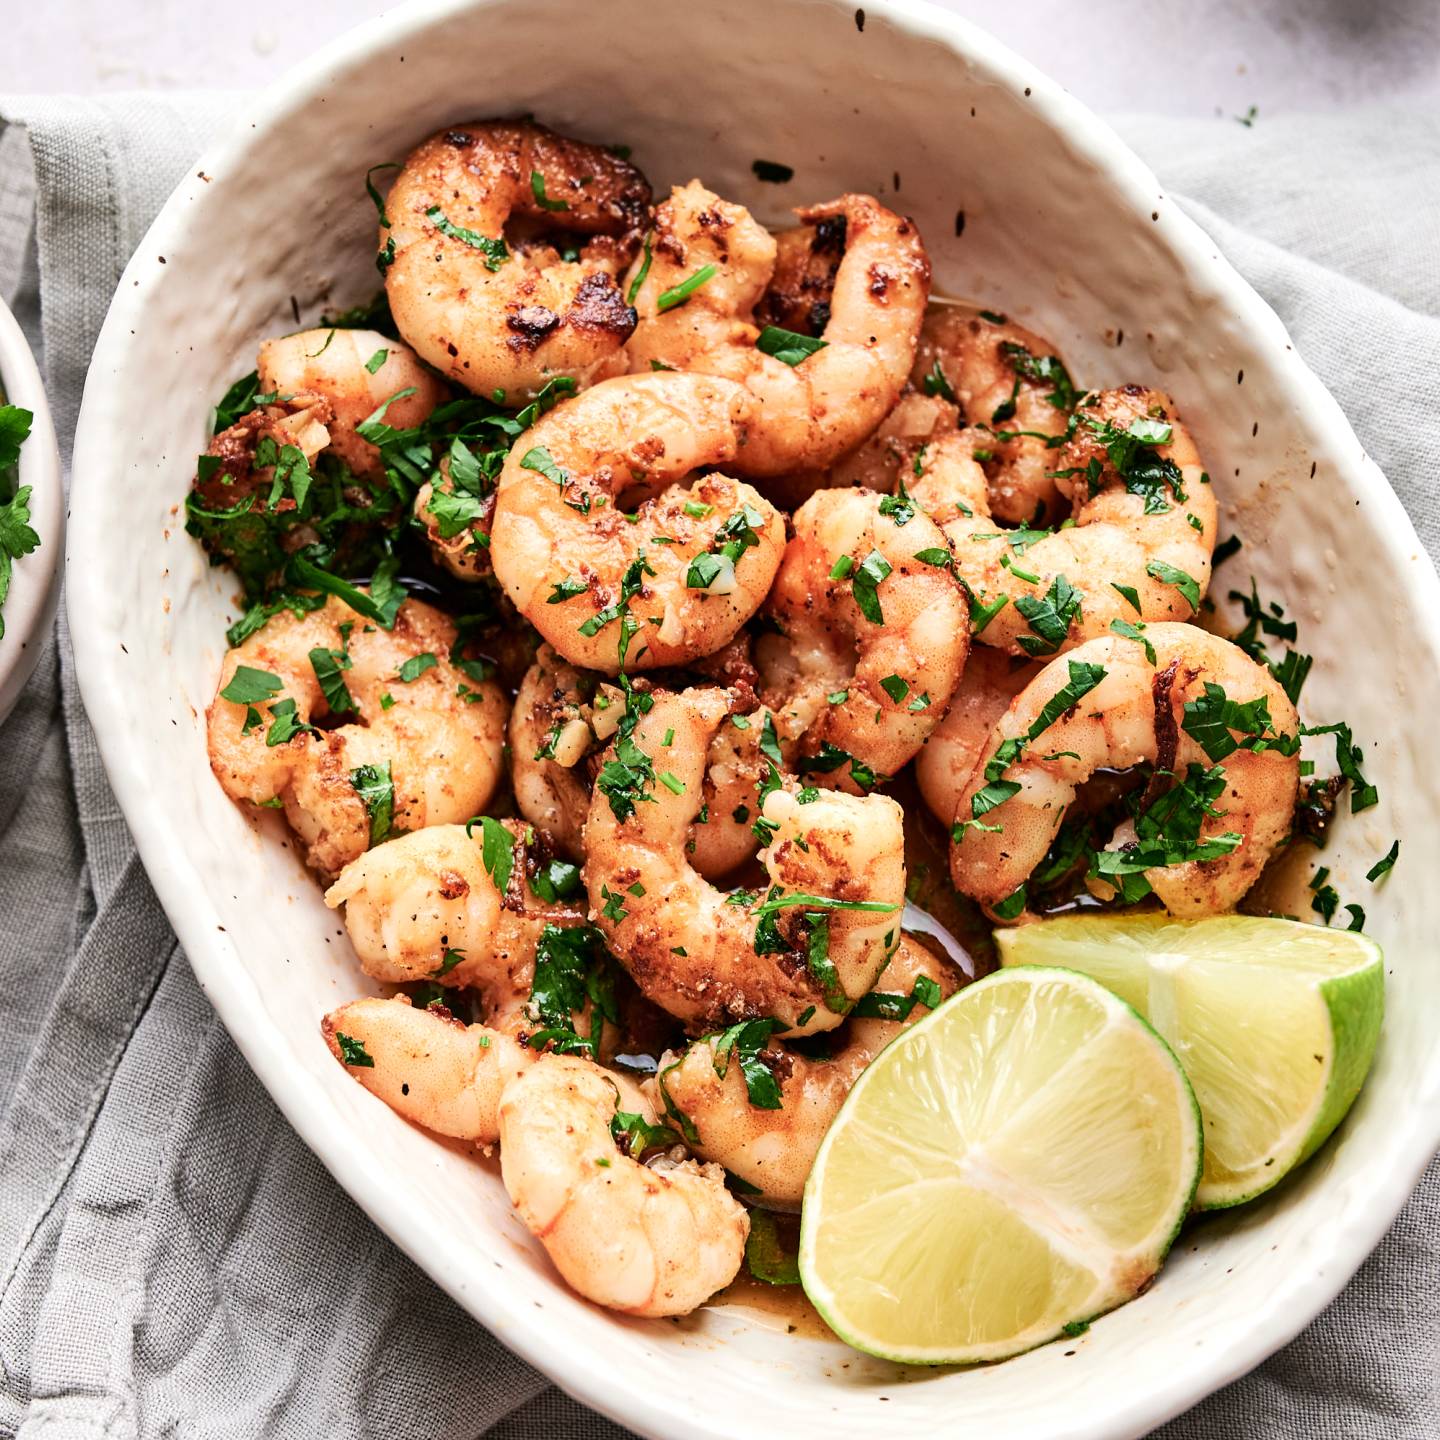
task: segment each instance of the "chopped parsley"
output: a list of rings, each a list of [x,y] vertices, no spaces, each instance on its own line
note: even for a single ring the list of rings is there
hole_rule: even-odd
[[[686,584],[691,589],[710,589],[720,577],[725,576],[727,585],[733,582],[736,564],[747,550],[759,545],[758,531],[764,527],[765,517],[747,502],[723,522],[715,533],[709,550],[695,556],[687,569]]]
[[[34,552],[41,543],[38,533],[31,527],[29,503],[33,487],[22,486],[10,493],[13,482],[11,474],[18,463],[21,446],[30,435],[33,413],[13,405],[0,405],[0,608],[4,605],[12,579],[14,562]],[[0,639],[4,636],[4,617],[0,615]]]
[[[549,212],[562,212],[571,209],[567,201],[550,199],[546,193],[546,184],[545,179],[541,172],[532,170],[530,177],[530,182],[533,198],[542,209]]]
[[[558,1053],[581,1053],[597,1059],[604,1021],[618,1022],[619,1012],[615,996],[613,967],[599,931],[591,925],[564,927],[546,923],[538,940],[528,1010],[542,1027],[529,1037],[528,1044],[537,1050],[549,1046]],[[590,1034],[583,1037],[576,1029],[575,1018],[591,1003]]]
[[[334,1035],[341,1053],[342,1062],[348,1066],[358,1068],[373,1068],[375,1063],[363,1043],[337,1030]]]
[[[892,573],[892,566],[878,550],[873,550],[855,569],[851,587],[858,607],[865,618],[875,624],[883,624],[883,615],[877,587]]]
[[[810,356],[827,346],[828,342],[821,338],[804,335],[779,327],[767,325],[762,330],[756,342],[757,349],[792,367],[797,366]]]
[[[400,682],[408,684],[415,681],[428,670],[438,665],[438,658],[432,652],[423,652],[404,660],[397,673],[397,677]]]
[[[360,766],[351,771],[350,778],[352,786],[364,805],[369,817],[369,845],[373,847],[383,842],[392,833],[394,804],[394,788],[390,761],[382,765],[368,764]]]
[[[1031,658],[1056,653],[1067,639],[1072,625],[1081,613],[1083,593],[1073,587],[1065,575],[1058,574],[1043,598],[1026,595],[1016,597],[1014,603],[1017,610],[1025,619],[1032,634],[1016,636],[1018,644]]]
[[[490,238],[470,229],[451,223],[437,204],[426,210],[426,216],[440,233],[484,253],[486,268],[493,272],[498,270],[510,257],[504,238]]]
[[[1188,603],[1192,613],[1198,612],[1200,605],[1200,595],[1198,582],[1186,572],[1179,568],[1161,560],[1152,560],[1147,564],[1146,573],[1165,584],[1175,587]]]
[[[663,313],[684,303],[700,288],[713,278],[717,271],[717,266],[711,262],[659,295],[656,303],[657,313]]]

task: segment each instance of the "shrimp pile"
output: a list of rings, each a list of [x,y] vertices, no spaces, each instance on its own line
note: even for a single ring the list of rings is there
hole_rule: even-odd
[[[931,262],[914,221],[862,193],[804,204],[779,234],[695,178],[661,197],[622,154],[523,119],[455,124],[369,174],[385,293],[374,304],[263,342],[255,372],[222,397],[187,507],[187,526],[244,589],[207,717],[209,760],[223,790],[259,822],[285,825],[348,935],[365,989],[323,1017],[320,1039],[361,1087],[413,1125],[499,1155],[499,1180],[560,1277],[587,1300],[635,1316],[682,1316],[730,1285],[744,1262],[753,1209],[797,1212],[825,1129],[879,1050],[987,966],[906,899],[944,889],[943,914],[1014,925],[1061,905],[1158,905],[1181,917],[1233,910],[1292,833],[1300,771],[1296,684],[1257,649],[1203,629],[1221,505],[1177,399],[1142,382],[1082,388],[1049,339],[1002,314],[931,296]]]

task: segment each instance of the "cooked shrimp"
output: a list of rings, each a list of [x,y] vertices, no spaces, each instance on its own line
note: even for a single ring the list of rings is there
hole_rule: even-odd
[[[914,382],[930,393],[948,394],[958,403],[969,425],[983,427],[990,513],[1007,524],[1056,524],[1066,510],[1049,473],[1057,469],[1044,437],[1062,435],[1078,395],[1063,364],[1048,341],[992,313],[947,305],[930,314],[923,327],[912,373]]]
[[[698,1157],[721,1164],[728,1172],[760,1190],[754,1203],[770,1209],[798,1210],[806,1180],[822,1138],[858,1076],[894,1037],[958,987],[959,978],[955,968],[909,938],[904,938],[878,982],[873,1014],[852,1016],[837,1034],[838,1044],[827,1058],[815,1059],[772,1040],[759,1055],[778,1081],[780,1108],[768,1110],[751,1103],[740,1064],[717,1054],[718,1035],[695,1040],[679,1057],[662,1056],[657,1077],[644,1086],[658,1109],[684,1119],[688,1145]],[[935,988],[915,990],[921,976]]]
[[[391,630],[381,629],[332,596],[314,612],[297,615],[286,609],[227,655],[207,720],[211,767],[230,798],[259,806],[281,804],[313,867],[328,877],[392,833],[463,820],[482,811],[500,779],[506,700],[495,681],[469,684],[449,659],[456,634],[453,623],[439,611],[411,599],[400,606]],[[323,732],[313,722],[344,715],[356,718]]]
[[[971,649],[962,678],[946,712],[915,759],[915,775],[922,796],[934,815],[948,827],[955,816],[957,804],[977,763],[990,754],[986,747],[994,726],[1014,699],[1042,670],[1042,662],[1024,662],[992,648],[977,645]]]
[[[859,486],[887,494],[896,493],[902,485],[917,499],[925,476],[934,471],[942,454],[946,465],[963,467],[965,479],[957,495],[951,496],[952,511],[936,514],[938,507],[927,503],[924,507],[939,524],[961,511],[953,509],[953,499],[963,500],[972,509],[977,496],[982,507],[988,503],[987,482],[984,470],[974,458],[974,449],[983,447],[988,438],[975,429],[960,429],[956,407],[946,400],[910,391],[905,392],[874,433],[859,447],[837,461],[820,483],[829,488]],[[950,490],[955,490],[955,475],[945,474]]]
[[[628,347],[631,369],[648,369],[654,364],[724,376],[745,385],[757,404],[747,448],[737,462],[747,476],[782,476],[801,468],[823,468],[862,441],[894,405],[912,365],[929,290],[931,266],[915,225],[867,196],[851,194],[797,212],[805,225],[844,223],[844,256],[837,268],[820,346],[807,355],[782,358],[758,348],[759,331],[751,318],[775,264],[776,246],[741,207],[724,202],[694,181],[659,206],[646,255],[632,267],[630,281],[641,322]]]
[[[554,849],[574,860],[583,860],[582,830],[590,803],[593,771],[603,744],[614,734],[625,708],[625,694],[612,685],[595,686],[597,677],[560,659],[551,647],[543,645],[522,682],[510,720],[512,783],[519,809]],[[760,751],[770,712],[750,707],[737,711],[711,740],[703,787],[703,802],[685,846],[693,867],[709,880],[729,874],[754,853],[758,843],[752,824],[759,817],[760,793],[771,763]]]
[[[378,980],[395,984],[433,978],[443,985],[477,988],[488,998],[529,991],[537,939],[545,924],[572,926],[584,922],[580,906],[541,902],[527,883],[526,825],[500,821],[511,851],[497,863],[509,870],[503,894],[483,859],[482,829],[455,824],[429,826],[367,852],[346,866],[324,897],[333,910],[343,906],[347,931],[365,972]]]
[[[1048,851],[1080,785],[1097,771],[1151,763],[1158,777],[1141,801],[1138,816],[1091,868],[1109,891],[1116,876],[1137,876],[1148,855],[1158,857],[1143,869],[1143,879],[1171,913],[1184,918],[1232,910],[1289,832],[1296,797],[1298,724],[1294,706],[1270,674],[1232,643],[1189,625],[1152,624],[1133,639],[1114,635],[1098,638],[1047,664],[1001,717],[960,799],[955,816],[959,837],[951,846],[951,876],[957,889],[1011,919],[1024,903],[1026,879]]]
[[[608,751],[585,827],[585,877],[593,915],[615,954],[651,1001],[692,1026],[714,1026],[753,1016],[774,1017],[796,1034],[834,1028],[855,999],[869,990],[896,943],[904,890],[902,811],[890,798],[776,788],[764,796],[760,817],[771,839],[761,855],[771,883],[765,895],[725,894],[700,878],[684,851],[701,799],[701,783],[711,740],[730,713],[733,698],[722,690],[692,690],[680,695],[658,693]]]
[[[641,257],[632,266],[627,289],[640,319],[626,349],[630,371],[641,373],[663,368],[692,371],[716,350],[753,345],[758,333],[751,315],[764,294],[776,262],[777,242],[742,206],[722,200],[696,180],[672,190],[671,196],[656,208],[653,228]],[[708,276],[681,300],[660,301],[708,270]]]
[[[526,819],[539,830],[554,849],[573,860],[583,859],[581,836],[590,801],[590,784],[585,760],[596,743],[595,723],[609,712],[617,722],[625,702],[620,692],[608,686],[609,693],[597,693],[596,676],[567,663],[548,645],[541,645],[519,688],[510,719],[511,778],[517,806]]]
[[[1174,416],[1173,401],[1158,391],[1128,386],[1087,396],[1078,408],[1076,433],[1057,454],[1062,488],[1072,495],[1074,525],[1053,532],[997,530],[984,516],[951,520],[944,528],[954,550],[956,570],[986,610],[1001,607],[977,631],[977,639],[1015,654],[1048,655],[1106,633],[1114,622],[1190,620],[1209,584],[1218,513],[1214,493],[1189,433]]]
[[[711,472],[686,489],[680,483],[694,470],[732,463],[745,443],[750,402],[742,387],[706,376],[657,374],[605,381],[550,412],[517,442],[501,473],[490,548],[497,577],[514,604],[563,657],[575,664],[611,673],[680,664],[721,649],[760,606],[785,548],[783,516],[751,487]],[[620,511],[621,496],[648,494],[631,517]]]
[[[503,1088],[532,1064],[536,1055],[505,1032],[477,1024],[466,1026],[438,1007],[414,1008],[405,995],[389,999],[367,998],[345,1004],[324,1017],[321,1031],[332,1053],[362,1085],[406,1119],[442,1135],[492,1145],[500,1136],[498,1109]]]
[[[816,225],[802,225],[775,233],[776,256],[767,288],[755,311],[756,324],[771,325],[810,337],[822,336],[829,321],[835,285],[846,247],[846,220],[842,214],[820,220]]]
[[[964,598],[947,564],[948,552],[942,531],[915,506],[860,489],[818,491],[793,515],[793,535],[766,605],[783,634],[760,636],[756,648],[765,702],[777,711],[784,734],[803,734],[799,771],[847,788],[864,790],[865,767],[888,777],[916,753],[942,714],[965,666],[970,625]]]
[[[327,447],[359,478],[380,478],[384,472],[378,449],[356,433],[356,427],[388,400],[385,422],[400,429],[422,423],[450,393],[407,346],[373,331],[324,326],[263,342],[257,363],[259,389],[265,394],[315,393],[323,396],[331,408]]]
[[[721,1167],[663,1157],[646,1166],[618,1146],[611,1127],[621,1104],[650,1124],[655,1118],[647,1102],[621,1095],[619,1078],[575,1057],[548,1055],[506,1088],[499,1107],[502,1177],[513,1204],[568,1284],[587,1299],[625,1313],[653,1317],[688,1314],[734,1278],[742,1261],[749,1226],[747,1214],[726,1188]]]
[[[501,390],[509,403],[521,403],[556,375],[569,376],[581,385],[625,369],[622,347],[635,325],[635,313],[625,302],[614,278],[634,253],[649,213],[650,189],[640,172],[605,149],[559,136],[532,122],[497,121],[449,127],[426,140],[408,157],[385,203],[380,232],[381,258],[392,313],[400,333],[431,366],[477,394]],[[574,236],[577,259],[561,258],[571,247],[559,238]]]

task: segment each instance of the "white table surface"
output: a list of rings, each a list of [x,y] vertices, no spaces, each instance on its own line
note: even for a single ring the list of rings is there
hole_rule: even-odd
[[[1215,117],[1226,122],[1256,106],[1260,125],[1269,114],[1326,109],[1401,98],[1440,104],[1440,0],[940,0],[947,7],[982,24],[1101,112],[1144,112]],[[7,10],[0,50],[0,93],[95,92],[132,89],[252,89],[263,85],[345,29],[390,7],[378,0],[304,0],[271,12],[222,0],[16,0]]]

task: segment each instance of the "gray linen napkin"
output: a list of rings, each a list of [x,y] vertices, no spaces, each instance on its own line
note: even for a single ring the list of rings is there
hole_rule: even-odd
[[[138,865],[78,700],[63,622],[20,706],[0,733],[0,1216],[0,1433],[74,1440],[102,1435],[438,1437],[625,1434],[561,1395],[464,1315],[372,1226],[289,1130],[205,1002]],[[1122,129],[1277,310],[1407,504],[1432,555],[1440,553],[1439,438],[1430,377],[1440,370],[1440,119],[1387,111],[1317,119],[1123,123]],[[170,188],[228,108],[212,99],[136,97],[98,101],[0,101],[0,288],[42,347],[63,450],[68,451],[89,352],[122,265]],[[1342,1297],[1298,1340],[1257,1371],[1158,1432],[1166,1438],[1429,1440],[1440,1432],[1440,1166],[1433,1166],[1396,1227]]]

